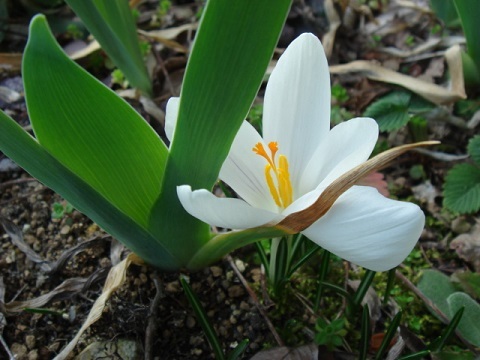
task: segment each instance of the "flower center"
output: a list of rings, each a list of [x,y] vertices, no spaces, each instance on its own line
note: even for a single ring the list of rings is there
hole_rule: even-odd
[[[278,146],[277,142],[271,142],[267,145],[270,151],[270,156],[266,151],[263,145],[259,141],[252,150],[258,155],[259,155],[266,159],[267,163],[265,170],[265,178],[272,197],[279,208],[286,208],[292,203],[293,197],[293,191],[288,168],[288,162],[286,156],[282,155],[278,155],[278,165],[276,162],[275,156],[278,150]]]

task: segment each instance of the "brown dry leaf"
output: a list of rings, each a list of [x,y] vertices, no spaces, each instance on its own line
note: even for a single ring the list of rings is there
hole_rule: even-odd
[[[470,232],[459,235],[450,242],[450,248],[455,250],[460,258],[473,265],[476,272],[480,272],[480,219],[477,219],[476,224],[472,228]]]
[[[446,50],[445,57],[450,71],[451,81],[451,88],[447,88],[390,70],[383,67],[370,61],[360,60],[341,65],[330,66],[330,73],[335,74],[360,73],[370,79],[398,85],[403,87],[413,92],[438,105],[451,103],[466,98],[463,74],[463,68],[461,56],[461,51],[460,46],[456,45]]]
[[[42,271],[50,273],[54,273],[62,269],[67,262],[73,257],[86,249],[106,240],[109,236],[108,235],[95,237],[85,241],[64,251],[56,261],[49,261],[42,258],[25,242],[22,231],[19,227],[7,219],[0,217],[0,223],[10,237],[13,244],[19,248],[27,257],[30,260],[35,263],[39,264]]]
[[[3,227],[5,231],[10,237],[13,245],[14,245],[27,256],[28,259],[35,263],[40,264],[41,270],[49,272],[52,268],[52,262],[42,259],[24,240],[22,230],[16,225],[12,222],[5,218],[0,217],[0,223]]]
[[[105,278],[105,269],[100,269],[87,278],[74,278],[66,280],[50,292],[36,298],[23,301],[13,301],[5,304],[5,312],[8,314],[13,314],[21,312],[26,308],[40,308],[53,301],[56,301],[67,298],[84,291],[91,286],[91,284]]]
[[[315,360],[319,359],[319,350],[317,345],[313,344],[309,344],[298,348],[278,347],[266,351],[262,351],[253,356],[250,360],[269,360],[273,359],[292,360]]]
[[[322,41],[326,56],[328,59],[331,56],[334,44],[336,32],[340,25],[341,25],[341,21],[339,16],[336,10],[334,5],[333,0],[325,0],[324,6],[326,15],[329,23],[329,29],[327,33],[323,36]]]
[[[180,34],[186,31],[192,31],[197,29],[199,23],[193,23],[189,24],[186,24],[176,27],[161,30],[157,30],[149,31],[138,30],[138,33],[148,38],[156,41],[166,46],[167,47],[182,53],[188,53],[189,49],[188,48],[173,40],[173,39],[177,38]]]
[[[107,235],[102,236],[98,236],[91,239],[85,241],[64,251],[57,260],[51,263],[51,268],[50,273],[54,273],[62,269],[71,258],[83,251],[97,244],[97,243],[106,241],[111,236]]]
[[[0,53],[0,69],[1,71],[12,72],[17,72],[21,70],[22,53]]]
[[[101,49],[101,47],[99,43],[95,40],[93,40],[93,41],[89,43],[82,47],[78,48],[73,51],[67,51],[68,49],[66,51],[69,55],[69,57],[73,60],[77,60],[85,57],[100,49]]]
[[[54,359],[55,360],[64,360],[70,353],[73,350],[81,336],[88,327],[97,321],[101,317],[107,301],[113,292],[117,289],[125,282],[127,269],[133,263],[141,265],[143,262],[138,256],[131,252],[124,260],[110,269],[104,286],[102,292],[93,305],[86,320],[76,335]]]

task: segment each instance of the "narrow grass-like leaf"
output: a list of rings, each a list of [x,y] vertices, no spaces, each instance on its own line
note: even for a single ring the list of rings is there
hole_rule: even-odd
[[[390,293],[393,288],[395,281],[395,274],[396,268],[394,268],[388,271],[388,275],[386,287],[384,296],[383,300],[383,304],[387,304],[389,299]]]
[[[477,68],[477,71],[480,72],[480,42],[478,38],[478,20],[480,17],[480,3],[476,0],[453,0],[458,13],[464,32],[467,44],[467,49],[468,53],[475,63]]]
[[[191,185],[193,189],[205,188],[210,190],[217,179],[221,167],[227,155],[233,140],[252,103],[261,84],[290,7],[291,0],[239,1],[219,0],[207,2],[187,67],[181,93],[178,119],[168,161],[161,195],[152,213],[151,228],[154,233],[164,238],[168,245],[172,249],[187,262],[209,238],[209,227],[187,214],[181,205],[176,194],[176,186],[186,184]],[[159,225],[159,220],[167,216],[174,221],[167,227]]]
[[[355,307],[358,307],[361,303],[367,292],[369,287],[373,281],[373,280],[375,276],[376,272],[371,270],[366,270],[365,274],[362,279],[354,295],[353,299],[353,303]]]
[[[324,290],[324,284],[329,268],[329,262],[331,253],[325,249],[323,249],[323,250],[320,263],[320,268],[318,277],[319,281],[315,298],[314,305],[314,311],[318,311],[320,305],[320,301],[322,297]]]
[[[346,290],[339,286],[329,283],[325,281],[319,281],[319,284],[331,290],[339,295],[343,296],[347,301],[350,305],[351,304],[353,300],[349,293]]]
[[[384,337],[377,353],[375,357],[375,360],[379,360],[383,358],[384,354],[387,352],[388,348],[396,333],[396,331],[400,323],[403,314],[400,310],[394,317],[391,322]]]
[[[81,19],[115,64],[123,73],[130,83],[139,89],[147,95],[152,95],[151,82],[141,55],[135,23],[127,1],[123,0],[65,0],[69,5]]]
[[[480,209],[480,167],[469,164],[459,164],[450,170],[447,175],[444,187],[444,206],[451,210],[461,213],[469,213],[477,211]]]
[[[264,267],[266,269],[268,268],[269,264],[268,258],[264,247],[263,246],[260,241],[256,242],[255,243],[255,247],[256,245],[257,252],[260,258],[261,263]]]
[[[220,360],[224,360],[225,356],[221,347],[220,343],[213,327],[210,323],[208,317],[203,308],[200,301],[193,291],[188,283],[183,276],[180,276],[180,280],[186,296],[197,317],[198,320],[211,347],[215,354],[215,359]]]
[[[433,342],[429,347],[431,351],[437,352],[442,350],[446,343],[451,337],[454,333],[462,317],[465,309],[466,308],[462,306],[455,314],[451,320],[448,325],[442,332],[440,336],[437,341]]]
[[[430,4],[433,10],[439,19],[443,21],[447,27],[459,27],[460,21],[456,10],[453,1],[447,0],[449,1],[441,0],[430,0]]]
[[[423,359],[432,353],[428,350],[424,350],[416,353],[400,357],[398,360],[410,360]]]
[[[249,339],[245,339],[239,343],[235,348],[235,349],[230,352],[227,358],[227,360],[236,360],[241,357],[242,353],[243,354],[247,347],[249,343]]]
[[[20,127],[17,123],[2,112],[0,112],[0,150],[45,185],[53,189],[72,204],[78,210],[86,214],[101,227],[123,243],[147,262],[161,268],[169,270],[176,270],[181,266],[161,243],[150,235],[147,231],[117,208],[94,189],[54,158],[33,138]]]
[[[294,265],[289,268],[289,272],[287,275],[288,279],[289,278],[305,263],[322,248],[318,247],[320,246],[314,246],[299,259]]]
[[[287,280],[287,273],[288,269],[287,265],[288,261],[288,240],[285,236],[281,238],[276,238],[272,239],[269,274],[270,279],[273,283],[273,289],[277,296],[281,295],[284,285]]]
[[[365,304],[363,307],[361,323],[361,331],[360,348],[358,360],[366,360],[370,347],[371,333],[371,329],[369,312],[368,305]]]
[[[59,47],[49,29],[44,16],[37,16],[32,20],[29,39],[24,55],[23,72],[27,105],[35,135],[42,146],[53,156],[97,191],[114,205],[141,225],[146,227],[151,209],[160,192],[160,188],[168,151],[159,137],[145,121],[130,105],[68,58]]]

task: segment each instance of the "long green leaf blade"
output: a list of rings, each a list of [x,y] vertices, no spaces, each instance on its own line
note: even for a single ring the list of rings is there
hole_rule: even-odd
[[[23,69],[27,106],[35,134],[39,142],[50,154],[134,220],[145,227],[152,207],[159,194],[168,151],[156,133],[131,106],[69,59],[63,52],[54,39],[43,16],[37,16],[32,20],[29,40],[24,54]]]
[[[90,186],[83,181],[50,155],[38,142],[21,128],[17,123],[2,112],[0,112],[0,150],[44,184],[53,189],[67,200],[80,211],[86,214],[100,226],[131,249],[145,261],[158,267],[169,270],[177,270],[180,266],[177,262],[158,240],[154,238],[144,229],[114,206]]]
[[[69,5],[81,19],[89,30],[112,60],[120,69],[132,85],[148,95],[152,95],[151,83],[141,54],[135,25],[132,14],[127,1],[123,0],[65,0]]]
[[[480,3],[476,0],[454,0],[454,3],[461,21],[467,44],[468,53],[475,63],[477,68],[477,71],[480,72],[480,42],[478,38],[478,20],[480,16]]]
[[[203,188],[210,189],[214,185],[223,162],[227,155],[232,142],[256,95],[272,55],[290,6],[291,0],[239,1],[216,0],[207,2],[187,68],[182,89],[178,119],[174,139],[171,145],[161,196],[152,213],[151,226],[154,233],[165,238],[169,243],[169,248],[173,249],[187,261],[209,237],[208,226],[189,216],[180,205],[176,193],[176,186],[189,183],[194,189]],[[167,230],[158,221],[169,214],[176,220]]]

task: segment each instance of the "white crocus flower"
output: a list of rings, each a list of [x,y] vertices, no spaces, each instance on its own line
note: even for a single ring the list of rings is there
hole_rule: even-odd
[[[340,124],[330,130],[330,80],[328,66],[323,47],[317,38],[311,34],[303,34],[290,45],[280,59],[271,75],[266,89],[263,113],[263,139],[246,120],[242,125],[218,176],[233,189],[241,199],[217,197],[207,190],[193,190],[187,184],[177,187],[179,199],[188,213],[213,226],[234,229],[247,229],[262,226],[274,226],[291,214],[305,209],[314,203],[325,188],[340,176],[368,159],[378,138],[378,126],[374,120],[367,118],[356,118]],[[416,244],[424,225],[424,215],[418,206],[410,203],[391,200],[383,196],[374,188],[366,186],[353,186],[339,197],[326,214],[301,231],[308,238],[329,251],[356,264],[375,271],[384,271],[400,264]],[[172,98],[167,107],[167,135],[172,137],[178,110],[178,98]]]

